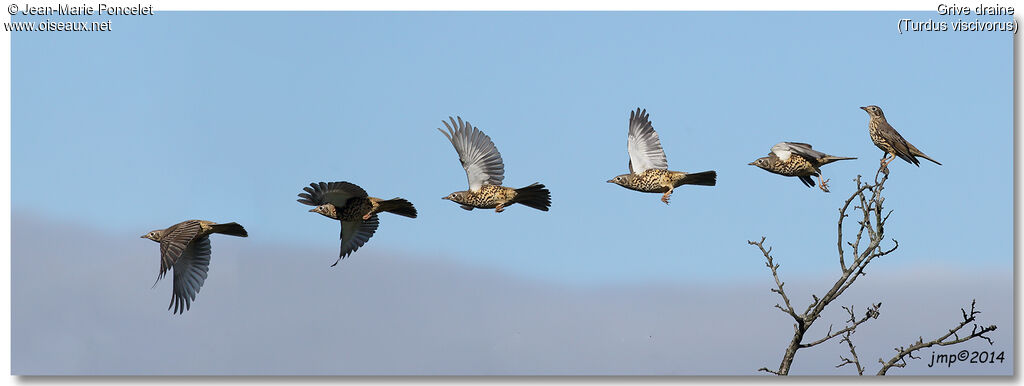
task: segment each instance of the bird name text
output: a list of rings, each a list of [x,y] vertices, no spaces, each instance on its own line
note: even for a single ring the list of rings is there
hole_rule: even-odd
[[[1014,8],[1011,6],[1003,6],[999,4],[989,5],[980,4],[974,7],[966,6],[962,6],[955,4],[948,5],[946,4],[939,4],[937,9],[938,15],[965,16],[975,14],[973,15],[986,16],[1014,15]]]

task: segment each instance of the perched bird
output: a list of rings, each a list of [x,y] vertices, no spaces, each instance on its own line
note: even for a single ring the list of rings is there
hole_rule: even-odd
[[[470,210],[477,208],[487,209],[494,208],[499,214],[507,206],[517,203],[543,211],[548,211],[551,203],[550,193],[543,184],[537,183],[518,189],[502,186],[504,168],[501,156],[490,138],[467,121],[465,122],[459,117],[457,123],[455,119],[449,117],[450,122],[442,121],[447,128],[447,132],[438,128],[453,145],[466,172],[470,190],[454,192],[443,198],[460,204],[461,209]]]
[[[341,222],[341,248],[339,257],[332,267],[363,245],[372,237],[379,225],[378,212],[388,212],[411,218],[417,218],[417,211],[409,201],[401,198],[386,200],[370,196],[360,187],[347,181],[324,183],[326,182],[313,183],[303,189],[306,193],[299,193],[297,201],[303,204],[316,206],[308,212],[313,212]]]
[[[173,307],[173,313],[178,314],[188,310],[207,277],[211,253],[210,234],[217,233],[247,238],[247,232],[242,226],[234,222],[222,224],[201,220],[188,220],[161,230],[154,230],[142,236],[160,244],[161,263],[157,283],[173,266],[173,290],[169,310]]]
[[[629,156],[629,174],[618,175],[607,182],[616,184],[632,190],[653,193],[663,193],[661,200],[667,204],[674,188],[687,184],[697,185],[712,186],[716,184],[716,172],[712,170],[698,173],[688,173],[668,170],[667,160],[658,135],[654,130],[646,110],[639,109],[630,113],[627,149]]]
[[[884,152],[881,161],[883,169],[888,173],[887,164],[898,157],[918,167],[920,163],[916,157],[922,157],[941,166],[942,164],[926,155],[903,138],[887,121],[881,109],[873,104],[865,107],[859,107],[868,113],[870,117],[869,124],[869,133],[874,144]]]
[[[829,179],[823,179],[820,167],[836,161],[857,159],[853,157],[837,157],[813,150],[811,144],[792,142],[780,142],[772,147],[768,156],[759,158],[748,164],[759,167],[769,172],[786,176],[797,176],[808,187],[816,186],[811,176],[817,176],[819,180],[818,186],[825,192],[829,192],[827,185]]]

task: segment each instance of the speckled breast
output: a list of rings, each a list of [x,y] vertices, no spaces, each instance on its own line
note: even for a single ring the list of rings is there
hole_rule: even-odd
[[[793,153],[787,161],[780,161],[777,165],[778,174],[789,176],[805,176],[817,173],[813,165],[807,159]]]
[[[880,131],[878,128],[878,123],[872,121],[869,127],[869,133],[870,137],[875,145],[882,150],[888,153],[894,153],[894,149],[892,147],[885,138],[881,136]]]
[[[502,186],[483,185],[479,192],[473,192],[466,198],[466,202],[461,203],[478,208],[494,208],[499,204],[507,204],[515,198],[516,194],[515,189]]]
[[[663,193],[668,191],[668,187],[672,185],[673,172],[662,169],[649,169],[632,179],[630,188],[636,190],[644,192]]]

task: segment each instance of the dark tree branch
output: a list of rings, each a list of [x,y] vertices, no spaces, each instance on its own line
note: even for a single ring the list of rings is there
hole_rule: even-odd
[[[852,359],[842,355],[838,356],[841,362],[835,366],[838,369],[851,364],[857,368],[857,375],[860,376],[864,375],[864,368],[860,366],[860,359],[857,355],[857,347],[853,345],[853,340],[849,339],[856,331],[852,329],[843,334],[843,339],[840,339],[840,344],[845,343],[850,349],[850,354],[854,356]],[[881,302],[868,309],[864,316],[865,320],[868,316],[875,317],[879,317],[879,307],[883,307]],[[847,323],[857,324],[855,320],[857,319],[853,312],[853,306],[842,306],[850,316]]]
[[[841,355],[840,357],[841,363],[835,366],[837,368],[850,364],[854,364],[859,375],[863,375],[864,369],[861,365],[857,356],[856,349],[852,342],[850,338],[852,331],[846,333],[839,343],[847,343],[853,359],[847,358]]]
[[[975,309],[976,300],[972,300],[970,313],[961,308],[963,320],[943,335],[931,341],[924,342],[922,337],[919,337],[918,341],[909,346],[896,348],[897,354],[893,357],[886,361],[880,358],[879,361],[883,366],[876,375],[885,375],[888,370],[894,367],[901,368],[906,366],[905,356],[914,359],[920,359],[912,354],[916,351],[933,346],[947,346],[962,343],[976,338],[985,339],[991,346],[994,342],[985,334],[995,330],[998,326],[992,325],[985,327],[975,323],[977,316],[980,312]],[[966,326],[973,323],[973,327],[969,335],[962,337],[958,337],[958,332]]]
[[[858,186],[858,190],[845,201],[843,206],[839,210],[840,214],[838,222],[837,243],[839,258],[842,272],[847,269],[845,264],[842,231],[844,219],[848,217],[846,213],[852,201],[866,189],[871,186],[869,185],[860,183],[860,175],[855,180]],[[853,243],[847,242],[854,250],[854,255],[857,255],[856,247]],[[859,231],[856,238],[858,245],[861,235]],[[863,230],[863,226],[859,229]]]
[[[761,367],[763,368],[758,369],[758,371],[766,372],[770,373],[774,375],[784,375],[782,374],[781,374],[776,371],[769,369],[765,367]]]
[[[879,309],[882,303],[877,303],[868,309],[864,316],[859,321],[852,317],[853,311],[844,306],[843,306],[851,315],[850,324],[844,328],[833,333],[830,326],[829,332],[821,339],[805,344],[801,344],[798,348],[808,348],[825,342],[835,337],[851,332],[856,329],[856,327],[870,319],[876,319],[880,314]]]
[[[851,338],[857,327],[871,319],[878,319],[881,303],[873,304],[860,319],[855,318],[852,308],[843,307],[851,315],[845,326],[835,332],[831,326],[824,336],[814,341],[804,343],[805,334],[831,302],[837,299],[861,277],[866,275],[866,268],[872,260],[891,254],[899,248],[899,242],[893,239],[893,247],[886,249],[881,246],[885,238],[884,227],[893,211],[884,212],[882,191],[889,176],[889,171],[880,166],[874,177],[874,183],[863,182],[859,174],[854,180],[857,187],[840,208],[837,224],[837,245],[840,268],[840,276],[821,297],[811,293],[812,301],[802,313],[797,313],[784,289],[784,283],[778,273],[779,266],[771,255],[772,248],[764,246],[765,236],[758,241],[747,241],[751,245],[758,247],[765,259],[765,264],[771,271],[776,286],[770,290],[783,299],[783,303],[774,306],[787,314],[795,320],[793,337],[785,351],[777,371],[763,367],[758,370],[777,375],[787,375],[798,350],[812,347],[841,336],[840,343],[847,343],[852,358],[840,356],[841,362],[837,367],[853,364],[861,376],[864,371]],[[897,355],[887,362],[880,361],[886,366],[878,373],[882,376],[889,367],[905,367],[905,357],[915,358],[914,352],[930,345],[946,345],[959,343],[974,338],[989,339],[984,334],[995,329],[995,326],[980,328],[976,325],[970,336],[959,338],[958,331],[973,321],[976,314],[973,304],[971,314],[964,311],[964,322],[936,341],[926,343],[921,339],[911,347],[897,349]],[[844,226],[847,220],[853,220],[857,225],[857,231],[852,239],[844,239]],[[846,255],[843,242],[852,250],[852,255]]]
[[[783,300],[785,304],[785,309],[777,303],[775,306],[795,319],[799,320],[798,316],[793,308],[789,299],[785,292],[784,287],[785,283],[780,280],[777,269],[779,268],[779,264],[774,264],[772,256],[770,254],[772,248],[765,249],[763,245],[765,238],[764,236],[760,241],[756,242],[748,240],[748,244],[757,246],[761,251],[766,259],[766,265],[771,271],[777,287],[770,290],[778,294]]]

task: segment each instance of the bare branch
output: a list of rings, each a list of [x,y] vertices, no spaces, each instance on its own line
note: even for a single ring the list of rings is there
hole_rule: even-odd
[[[856,188],[839,209],[836,243],[841,271],[839,276],[829,289],[820,296],[811,293],[812,300],[801,315],[797,313],[784,289],[785,284],[778,276],[779,264],[775,263],[771,253],[772,249],[764,247],[765,236],[759,242],[747,241],[751,245],[757,246],[762,253],[775,281],[775,288],[770,289],[783,299],[774,306],[794,319],[794,332],[777,371],[764,368],[758,370],[777,375],[788,375],[796,353],[800,349],[813,347],[838,337],[849,348],[850,358],[841,354],[839,367],[852,364],[862,376],[865,370],[860,361],[852,337],[858,327],[869,320],[878,318],[881,303],[872,304],[861,318],[855,317],[852,308],[843,307],[850,316],[843,327],[836,331],[831,324],[827,332],[819,339],[804,343],[805,334],[819,318],[830,303],[837,299],[861,277],[866,275],[866,268],[874,259],[889,255],[899,248],[898,240],[893,239],[894,246],[884,250],[884,226],[894,211],[882,209],[885,199],[882,193],[890,172],[881,164],[874,177],[874,183],[864,182],[859,174],[854,180]],[[982,327],[975,324],[969,336],[960,337],[962,328],[974,322],[977,312],[972,304],[971,312],[962,309],[964,321],[939,339],[927,343],[920,339],[913,345],[896,349],[897,355],[887,362],[879,359],[883,366],[879,374],[883,375],[888,368],[906,366],[906,358],[917,358],[914,354],[917,350],[934,345],[956,344],[974,338],[980,338],[992,342],[985,334],[994,330],[996,326]],[[844,224],[849,220],[857,224],[856,234],[850,239],[844,239]],[[852,255],[845,254],[844,243],[852,250]]]
[[[774,371],[764,367],[761,368],[757,370],[770,373],[774,375],[783,375],[776,371]]]
[[[890,249],[885,251],[877,252],[871,255],[870,258],[872,259],[877,257],[881,257],[889,254],[896,250],[899,246],[898,240],[894,239],[893,238],[894,246]]]
[[[985,334],[997,329],[996,325],[992,325],[984,327],[974,324],[970,334],[961,338],[956,334],[966,326],[975,322],[977,315],[982,313],[975,308],[976,300],[972,300],[970,313],[961,308],[963,321],[962,319],[956,326],[940,337],[925,343],[920,336],[918,341],[907,347],[900,347],[896,349],[897,354],[886,362],[880,358],[879,362],[883,364],[877,375],[884,375],[891,367],[906,367],[905,357],[909,357],[915,359],[920,359],[912,354],[916,351],[933,346],[947,346],[965,342],[975,338],[980,338],[986,340],[990,345],[994,342]]]
[[[860,363],[856,352],[856,348],[852,341],[851,336],[856,331],[852,329],[844,333],[840,343],[847,343],[852,359],[840,356],[841,363],[835,366],[837,368],[842,367],[849,364],[853,364],[856,368],[859,375],[863,375],[864,369]],[[849,315],[848,323],[856,323],[855,315],[852,307],[846,307],[842,307]],[[879,303],[871,309],[869,309],[867,314],[870,315],[874,311],[874,318],[877,318],[878,314],[878,308],[882,305]]]
[[[860,181],[861,177],[859,174],[854,181],[857,184],[858,188],[844,203],[844,205],[840,208],[839,213],[837,239],[837,244],[840,263],[842,271],[846,271],[847,269],[844,258],[844,250],[842,246],[843,238],[843,225],[844,219],[848,217],[847,211],[850,205],[856,197],[871,186],[867,184],[862,184]],[[858,245],[863,229],[863,223],[856,237]],[[855,255],[857,254],[855,245],[851,243]]]
[[[851,315],[850,324],[842,329],[832,333],[831,325],[828,333],[822,338],[807,344],[802,344],[798,347],[803,348],[811,347],[825,342],[837,336],[843,335],[854,331],[856,327],[870,319],[876,319],[880,314],[879,309],[882,303],[877,303],[868,309],[864,316],[860,320],[856,320],[852,315],[853,315],[852,311],[847,307],[843,306]]]
[[[785,312],[799,322],[801,319],[796,313],[792,306],[790,301],[784,290],[784,285],[785,283],[780,280],[777,270],[779,265],[775,264],[771,255],[771,248],[766,250],[763,245],[765,239],[764,235],[761,240],[757,242],[748,240],[748,244],[757,246],[765,257],[766,261],[766,265],[771,271],[777,287],[770,290],[780,295],[785,304],[785,308],[776,303],[776,307]]]
[[[859,375],[863,375],[864,369],[861,365],[858,358],[855,347],[850,338],[854,330],[849,332],[845,333],[843,337],[840,341],[840,343],[847,343],[853,359],[848,358],[840,356],[842,362],[834,367],[838,368],[842,367],[848,364],[854,364]]]

